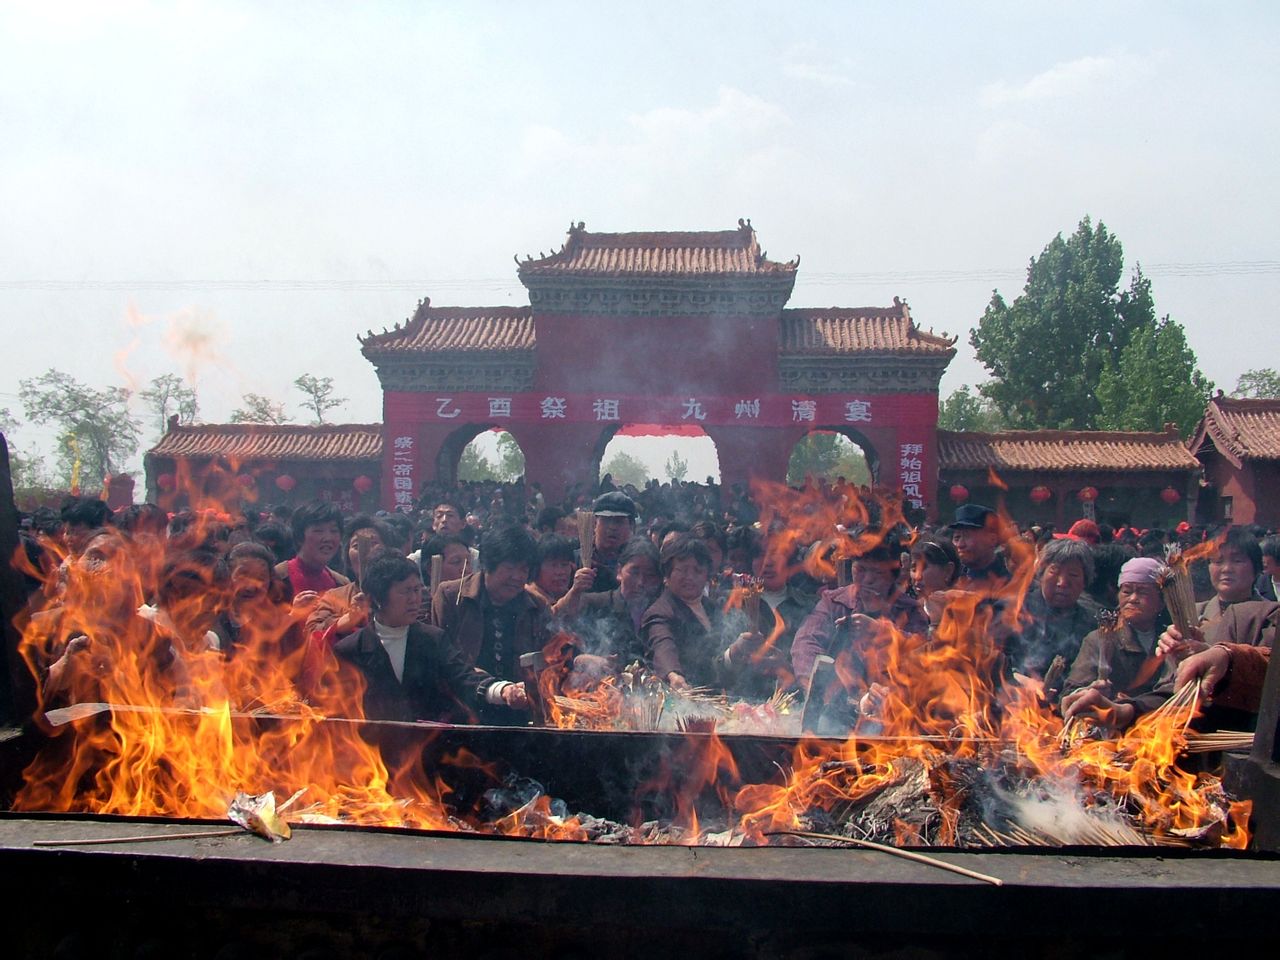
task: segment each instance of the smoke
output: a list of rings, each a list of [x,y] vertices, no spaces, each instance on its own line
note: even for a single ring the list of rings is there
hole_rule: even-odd
[[[1132,827],[1127,817],[1102,794],[1096,794],[1087,800],[1078,785],[1059,780],[1038,779],[1030,782],[1015,792],[994,782],[990,783],[992,795],[1005,809],[998,813],[988,808],[984,820],[995,825],[1003,820],[1016,824],[1032,834],[1064,845],[1094,845],[1105,835],[1140,846],[1147,842]]]
[[[158,345],[162,348],[169,364],[175,367],[190,387],[197,387],[203,374],[213,368],[231,369],[222,351],[225,336],[212,311],[189,305],[166,315],[146,314],[132,301],[125,308],[125,325],[130,335],[128,344],[113,355],[115,368],[131,392],[137,392],[143,385],[144,377],[133,369],[134,355],[144,346]],[[161,369],[156,375],[170,371]]]

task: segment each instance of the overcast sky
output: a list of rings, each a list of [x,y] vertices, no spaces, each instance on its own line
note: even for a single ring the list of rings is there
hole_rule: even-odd
[[[965,335],[942,389],[985,379],[966,341],[992,291],[1019,292],[1028,259],[1087,214],[1106,223],[1153,279],[1157,309],[1183,323],[1205,373],[1228,391],[1245,368],[1280,365],[1274,306],[1280,298],[1278,11],[1271,3],[656,3],[420,4],[0,2],[0,313],[9,348],[0,352],[0,404],[18,413],[17,381],[54,366],[96,386],[139,384],[171,371],[196,383],[205,421],[224,421],[246,390],[287,401],[301,420],[292,379],[304,372],[333,377],[348,403],[334,419],[379,421],[381,393],[354,335],[404,320],[422,295],[441,306],[527,303],[511,257],[557,248],[570,221],[584,219],[589,230],[727,229],[749,216],[772,259],[803,257],[792,306],[882,305],[901,295],[923,327]],[[27,426],[14,434],[21,447],[40,438]]]

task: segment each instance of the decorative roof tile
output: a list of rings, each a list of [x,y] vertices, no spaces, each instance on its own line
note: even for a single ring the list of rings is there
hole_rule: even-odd
[[[1175,427],[1161,433],[1145,432],[1042,430],[992,433],[937,431],[939,470],[1016,470],[1050,472],[1061,471],[1113,471],[1192,470],[1200,466],[1179,436]]]
[[[1239,469],[1245,459],[1280,459],[1280,399],[1233,399],[1220,394],[1210,401],[1206,413],[1189,445],[1191,450],[1198,454],[1209,444],[1213,446]]]
[[[543,276],[687,276],[795,274],[799,259],[784,263],[769,260],[761,248],[749,221],[740,220],[737,231],[588,233],[581,222],[571,225],[566,243],[559,251],[518,262],[520,277]]]
[[[389,354],[435,352],[530,352],[537,342],[531,307],[432,307],[429,299],[424,299],[408,321],[380,334],[370,333],[361,339],[362,351],[367,358]]]
[[[148,454],[152,456],[174,458],[222,458],[234,461],[267,460],[290,461],[376,461],[381,457],[383,444],[381,424],[268,425],[264,424],[203,424],[171,427]]]
[[[780,355],[797,356],[884,352],[905,355],[954,355],[956,339],[921,330],[915,326],[906,303],[895,297],[893,307],[786,309],[781,312]]]

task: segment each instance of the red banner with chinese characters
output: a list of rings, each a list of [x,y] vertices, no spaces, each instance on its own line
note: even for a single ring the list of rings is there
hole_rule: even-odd
[[[733,397],[689,396],[642,396],[547,393],[482,394],[441,392],[436,393],[392,392],[384,393],[384,414],[388,423],[490,424],[555,422],[767,427],[804,426],[845,426],[932,427],[936,422],[937,400],[934,394],[800,395],[782,394]]]

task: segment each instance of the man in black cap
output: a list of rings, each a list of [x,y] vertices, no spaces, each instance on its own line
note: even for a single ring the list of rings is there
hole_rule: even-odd
[[[618,559],[623,548],[633,535],[637,510],[634,502],[626,495],[618,491],[611,491],[598,496],[593,504],[594,522],[592,568],[595,572],[595,579],[590,589],[595,592],[606,592],[618,588],[617,569]]]
[[[995,592],[1002,590],[1011,580],[1010,570],[998,551],[1003,539],[1001,520],[991,508],[976,504],[965,504],[956,509],[954,522],[950,526],[953,542],[962,564],[959,578],[956,584],[956,589]]]

